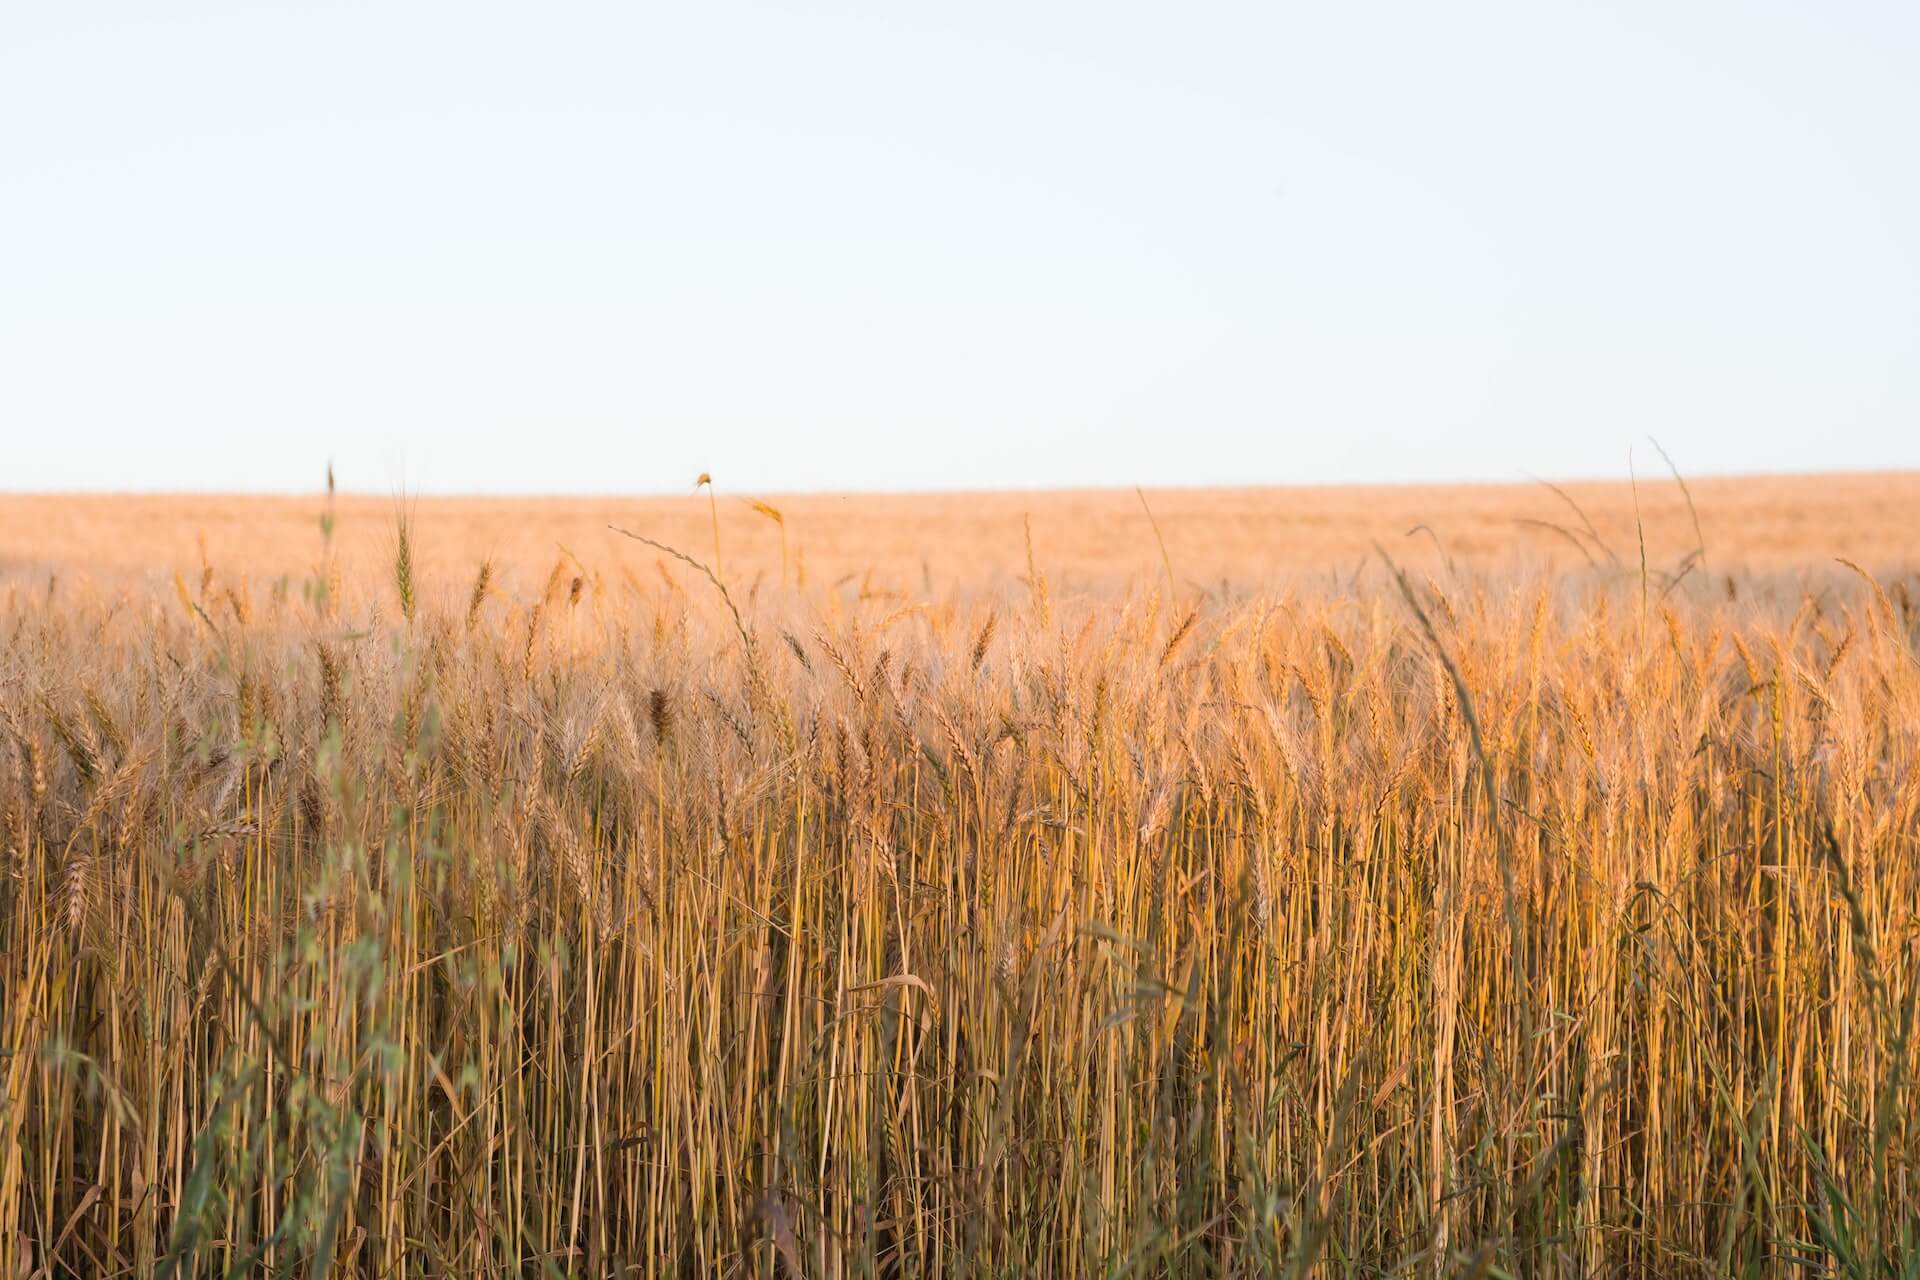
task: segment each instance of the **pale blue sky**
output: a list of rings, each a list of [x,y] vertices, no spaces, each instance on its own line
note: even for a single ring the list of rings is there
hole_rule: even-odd
[[[11,0],[0,22],[0,488],[313,489],[330,455],[348,486],[379,491],[683,492],[703,469],[731,490],[1363,481],[1625,474],[1628,447],[1652,433],[1693,473],[1920,466],[1920,7],[1909,3],[963,4],[210,4]]]

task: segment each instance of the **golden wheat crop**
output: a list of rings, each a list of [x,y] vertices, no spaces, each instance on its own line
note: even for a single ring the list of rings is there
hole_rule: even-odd
[[[10,1275],[278,1274],[445,1275],[1920,1275],[1920,1112],[1911,1075],[1920,942],[1920,580],[1814,561],[1798,573],[1606,555],[1575,527],[1584,560],[1557,573],[1365,564],[1269,587],[1183,581],[1148,541],[1133,586],[1065,591],[1029,529],[1018,582],[886,592],[796,574],[759,583],[683,530],[682,559],[601,529],[525,580],[475,554],[461,581],[421,575],[433,514],[386,532],[385,572],[340,572],[329,524],[310,572],[266,586],[208,561],[163,582],[90,587],[16,571],[0,614],[0,1272]]]

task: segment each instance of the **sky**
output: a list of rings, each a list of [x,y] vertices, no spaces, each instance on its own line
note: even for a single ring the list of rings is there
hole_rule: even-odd
[[[702,471],[731,492],[1618,477],[1660,468],[1650,436],[1691,474],[1920,467],[1920,5],[1858,2],[1053,3],[353,3],[306,5],[12,0],[0,7],[0,490],[315,490],[332,458],[344,487],[379,492],[686,493]]]

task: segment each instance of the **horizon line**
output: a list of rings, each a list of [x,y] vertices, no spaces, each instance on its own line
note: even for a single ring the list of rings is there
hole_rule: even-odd
[[[1641,478],[1638,469],[1632,475],[1605,477],[1589,475],[1428,480],[1314,481],[1235,483],[1082,484],[939,487],[852,487],[835,489],[741,488],[714,487],[717,494],[796,498],[923,498],[990,497],[1005,495],[1124,494],[1139,490],[1154,493],[1375,490],[1425,490],[1559,486],[1632,486]],[[344,486],[335,489],[336,497],[448,501],[482,500],[516,502],[677,500],[697,497],[703,485],[692,484],[683,489],[559,491],[452,490],[442,491],[390,491]],[[17,489],[0,486],[0,499],[110,499],[114,498],[245,499],[288,499],[326,496],[326,488],[236,490],[171,488]],[[1740,471],[1677,471],[1689,482],[1733,482],[1775,480],[1827,480],[1920,475],[1920,467],[1896,466],[1881,468],[1855,468]],[[1653,482],[1670,481],[1677,474],[1663,463],[1647,472]]]

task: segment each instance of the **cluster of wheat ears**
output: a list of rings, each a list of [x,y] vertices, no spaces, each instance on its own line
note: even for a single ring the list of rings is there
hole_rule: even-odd
[[[545,584],[427,587],[402,520],[391,575],[345,582],[332,564],[261,599],[212,565],[164,590],[111,593],[16,579],[0,615],[0,1275],[747,1275],[1920,1275],[1920,1147],[1912,1026],[1920,967],[1920,622],[1905,583],[1834,566],[1793,580],[1730,576],[1409,574],[1379,562],[1348,581],[1204,596],[1153,575],[1125,594],[1051,592],[1040,566],[1006,588],[911,600],[843,587],[749,591],[720,566],[608,535],[608,571],[565,557]]]

